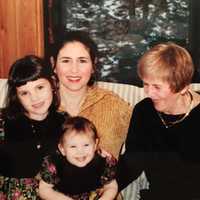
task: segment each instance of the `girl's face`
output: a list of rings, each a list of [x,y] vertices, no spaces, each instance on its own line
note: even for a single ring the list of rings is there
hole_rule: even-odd
[[[91,133],[77,133],[74,131],[70,132],[72,133],[67,133],[64,137],[63,143],[58,145],[59,149],[61,152],[63,156],[65,156],[68,161],[69,162],[74,165],[78,167],[83,167],[87,165],[93,158],[95,154],[97,147],[98,140],[93,138]]]
[[[66,90],[71,91],[75,91],[85,90],[87,86],[87,84],[90,79],[91,75],[93,72],[93,67],[90,55],[88,51],[84,45],[82,43],[78,42],[72,42],[65,44],[65,45],[59,52],[57,58],[55,70],[58,76],[60,83],[61,89],[63,86]]]
[[[177,103],[181,94],[181,92],[175,93],[171,90],[169,83],[160,79],[156,79],[151,77],[144,77],[143,80],[144,90],[147,96],[148,97],[152,99],[155,109],[158,111],[166,113],[173,113],[174,108],[177,106]]]
[[[52,102],[53,98],[52,88],[50,83],[47,79],[41,78],[34,81],[30,81],[26,83],[26,84],[16,88],[17,92],[17,96],[22,105],[25,109],[27,112],[27,116],[32,119],[37,120],[42,120],[47,116],[48,112],[48,110]]]

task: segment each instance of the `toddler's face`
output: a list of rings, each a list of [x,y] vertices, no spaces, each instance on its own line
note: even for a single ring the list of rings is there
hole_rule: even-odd
[[[74,131],[71,132],[64,136],[63,143],[58,146],[63,156],[65,156],[68,161],[69,162],[74,165],[78,167],[83,167],[87,165],[93,158],[94,157],[97,146],[97,139],[96,142],[90,133],[77,133]]]

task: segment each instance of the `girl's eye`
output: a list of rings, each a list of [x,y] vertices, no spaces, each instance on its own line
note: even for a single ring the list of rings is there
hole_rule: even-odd
[[[75,147],[77,146],[74,145],[70,146],[70,148],[77,148]]]
[[[71,61],[68,59],[64,59],[60,62],[65,63],[69,63]]]
[[[159,86],[155,86],[156,91],[157,90],[160,90],[160,87]]]
[[[88,144],[83,145],[87,147],[90,145]]]
[[[28,94],[28,92],[24,91],[19,93],[20,96],[24,96]]]
[[[39,90],[43,89],[44,87],[45,86],[41,85],[37,87]]]

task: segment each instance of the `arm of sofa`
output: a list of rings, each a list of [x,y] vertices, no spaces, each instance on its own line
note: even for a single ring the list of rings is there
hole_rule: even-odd
[[[7,91],[7,79],[0,79],[0,108],[4,107],[4,103]]]

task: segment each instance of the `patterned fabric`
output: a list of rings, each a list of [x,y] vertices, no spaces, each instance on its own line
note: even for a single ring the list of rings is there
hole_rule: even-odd
[[[38,187],[38,183],[37,179],[29,178],[23,178],[19,179],[0,176],[0,186],[1,190],[0,195],[0,200],[35,200],[39,199],[37,196],[37,192],[36,192]]]
[[[130,104],[125,101],[116,94],[108,90],[102,89],[97,86],[89,87],[87,93],[86,98],[80,109],[80,113],[78,115],[82,116],[87,118],[94,123],[98,131],[98,135],[100,139],[100,148],[104,149],[109,152],[115,157],[118,158],[122,145],[125,141],[129,125],[129,123],[132,111]],[[61,95],[61,105],[60,110],[67,111],[64,105],[65,105],[64,99]]]
[[[49,156],[45,157],[40,174],[41,178],[46,182],[53,185],[55,190],[59,191],[58,186],[63,183],[61,183],[62,180],[66,181],[66,182],[62,184],[65,185],[66,189],[65,194],[77,200],[88,200],[97,199],[100,197],[101,189],[103,185],[107,184],[115,178],[116,172],[116,166],[117,162],[115,158],[114,157],[110,158],[103,158],[99,155],[96,155],[94,159],[85,167],[81,168],[72,165],[65,160],[63,161],[64,157],[57,155],[56,158],[52,156]],[[100,165],[102,167],[101,171],[103,172],[99,177],[99,187],[92,191],[88,192],[87,191],[80,194],[78,192],[76,193],[71,194],[70,189],[67,185],[67,184],[74,185],[73,191],[74,190],[80,191],[79,190],[81,180],[85,182],[86,186],[90,178],[89,176],[88,178],[89,173],[84,173],[87,172],[87,167],[91,174],[92,174],[96,172],[97,174],[99,170],[97,169]],[[58,169],[62,167],[66,169],[68,173],[62,174],[62,179],[59,176],[59,170],[64,170],[62,169]],[[77,177],[71,176],[70,175],[74,173],[75,175],[77,171]],[[95,187],[97,180],[94,180],[94,183],[92,183]],[[65,167],[59,166],[61,165],[65,165]],[[84,188],[88,191],[90,189]],[[63,177],[65,174],[67,176]],[[75,180],[79,180],[77,181],[75,183]],[[81,170],[83,173],[80,173]]]

